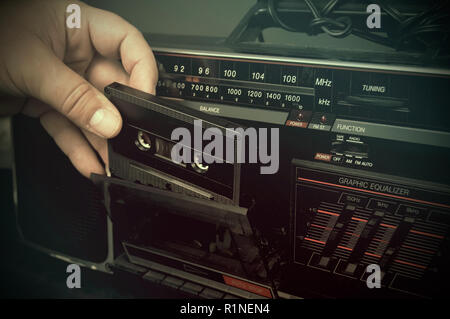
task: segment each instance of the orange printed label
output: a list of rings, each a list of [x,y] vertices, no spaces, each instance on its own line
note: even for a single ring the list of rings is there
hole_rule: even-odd
[[[286,122],[286,126],[290,126],[297,127],[306,128],[308,124],[307,122],[301,122],[297,121],[287,120]]]
[[[331,161],[331,157],[333,157],[329,154],[319,153],[316,153],[315,158],[316,160],[320,160],[324,161],[329,162]]]
[[[227,276],[223,275],[224,282],[228,285],[237,288],[251,292],[255,294],[270,298],[272,298],[272,295],[270,289],[242,280]]]

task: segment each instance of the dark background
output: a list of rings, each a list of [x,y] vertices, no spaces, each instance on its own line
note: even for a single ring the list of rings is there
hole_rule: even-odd
[[[48,256],[23,245],[19,239],[14,216],[12,167],[13,157],[9,118],[0,118],[0,230],[1,234],[0,297],[5,298],[123,298],[146,297],[161,298],[186,297],[161,286],[146,285],[135,290],[137,283],[131,278],[118,277],[82,268],[82,289],[68,289],[66,285],[66,271],[67,263]],[[256,0],[198,0],[194,1],[178,0],[135,0],[131,1],[115,0],[93,0],[85,2],[94,6],[117,13],[149,36],[151,46],[152,34],[227,37]],[[264,31],[264,38],[268,41],[306,46],[311,45],[327,47],[343,47],[347,48],[364,46],[367,50],[385,50],[387,49],[371,42],[360,40],[356,41],[354,36],[343,39],[336,39],[324,34],[312,37],[303,34],[295,34],[279,29],[272,28]]]

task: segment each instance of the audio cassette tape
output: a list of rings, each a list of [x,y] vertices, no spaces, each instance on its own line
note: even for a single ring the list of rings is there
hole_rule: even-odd
[[[218,201],[222,203],[239,205],[240,197],[240,184],[241,164],[236,160],[238,143],[240,137],[238,132],[232,131],[238,125],[222,119],[187,108],[175,102],[160,98],[117,83],[113,83],[105,88],[105,94],[118,109],[122,116],[124,123],[121,133],[109,143],[109,163],[111,173],[118,177],[156,187],[201,198]],[[220,157],[214,158],[215,154],[209,155],[209,162],[214,163],[205,163],[208,159],[208,155],[202,152],[203,148],[203,135],[206,129],[214,129],[222,139],[222,145],[227,145],[225,151]],[[183,146],[184,156],[191,160],[184,162],[177,162],[172,159],[174,147]],[[183,138],[177,143],[172,139],[175,129],[189,130],[189,139]]]

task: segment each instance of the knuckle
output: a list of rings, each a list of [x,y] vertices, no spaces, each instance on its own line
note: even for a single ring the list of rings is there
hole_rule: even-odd
[[[69,93],[66,97],[61,107],[62,113],[64,114],[69,118],[79,123],[85,123],[89,119],[92,112],[89,108],[90,103],[95,97],[95,93],[92,87],[86,82],[82,82],[74,87]]]
[[[137,29],[134,25],[130,24],[129,23],[129,28],[130,28],[128,32],[128,36],[140,38],[142,37],[143,39],[143,35],[138,28]]]

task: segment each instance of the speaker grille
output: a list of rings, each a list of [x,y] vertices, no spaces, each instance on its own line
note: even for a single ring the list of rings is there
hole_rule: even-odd
[[[61,152],[52,139],[41,126],[38,120],[20,115],[14,118],[14,137],[16,176],[18,197],[18,225],[25,239],[33,243],[69,256],[92,262],[101,262],[105,260],[107,255],[107,219],[100,192],[95,188],[92,182],[84,177],[75,170],[67,157]]]

